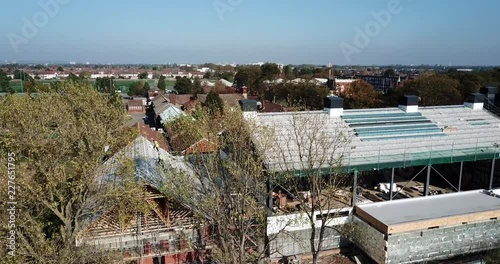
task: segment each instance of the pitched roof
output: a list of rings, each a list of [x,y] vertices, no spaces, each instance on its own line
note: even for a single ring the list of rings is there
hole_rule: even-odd
[[[185,112],[178,108],[172,105],[163,111],[159,113],[160,119],[161,117],[162,122],[167,122],[172,121],[180,117],[188,115]]]
[[[161,148],[157,150],[155,149],[153,144],[143,136],[138,136],[134,141],[113,156],[104,163],[101,169],[101,175],[99,179],[100,184],[118,183],[119,179],[116,174],[123,159],[132,159],[135,163],[135,172],[134,176],[136,180],[143,181],[147,184],[159,190],[165,182],[167,176],[167,172],[182,173],[193,176],[195,173],[191,165],[182,158],[184,157],[174,156]]]
[[[141,136],[145,137],[147,139],[152,143],[154,143],[154,141],[158,142],[160,148],[165,149],[163,150],[169,151],[169,148],[163,135],[164,134],[162,134],[146,125],[142,124],[138,122],[135,126],[138,130]]]

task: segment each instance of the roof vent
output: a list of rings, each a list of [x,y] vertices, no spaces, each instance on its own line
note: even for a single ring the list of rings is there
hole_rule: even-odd
[[[412,95],[405,95],[401,97],[399,101],[399,108],[407,113],[411,113],[418,112],[418,107],[419,97]]]
[[[468,107],[474,110],[478,110],[483,109],[484,103],[484,95],[480,93],[471,93],[467,95],[464,104],[464,106]]]
[[[257,114],[257,101],[255,100],[244,99],[239,101],[239,104],[243,113],[244,118],[255,118]]]
[[[342,97],[330,96],[324,98],[324,111],[328,113],[330,117],[340,117],[343,113],[343,108],[344,100]]]
[[[489,87],[482,87],[480,90],[480,94],[483,94],[486,99],[489,100],[493,101],[495,100],[495,96],[498,90],[497,87],[493,87],[491,86]]]

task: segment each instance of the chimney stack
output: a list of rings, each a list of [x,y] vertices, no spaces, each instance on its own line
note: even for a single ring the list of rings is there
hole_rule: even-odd
[[[343,115],[343,109],[344,99],[341,97],[331,96],[329,96],[324,98],[324,111],[327,112],[330,117],[339,117]]]
[[[248,88],[245,86],[243,86],[242,89],[242,95],[246,100],[248,97]]]
[[[485,99],[490,101],[493,102],[495,101],[495,98],[498,90],[497,87],[493,87],[489,86],[491,87],[483,87],[480,89],[480,93],[484,95]]]
[[[239,101],[239,104],[243,113],[244,118],[249,119],[255,118],[257,115],[257,102],[256,100],[252,100],[244,99]]]
[[[405,95],[400,98],[398,109],[399,108],[405,112],[408,113],[413,113],[418,112],[418,109],[419,97],[412,95]]]
[[[464,106],[471,108],[473,110],[478,110],[483,109],[484,104],[484,100],[485,96],[483,94],[479,93],[471,93],[467,95],[464,104]]]

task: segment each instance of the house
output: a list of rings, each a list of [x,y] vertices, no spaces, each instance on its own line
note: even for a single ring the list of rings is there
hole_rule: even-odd
[[[156,149],[154,145],[146,138],[139,136],[129,145],[117,153],[104,163],[100,172],[99,183],[104,189],[111,184],[118,184],[115,173],[119,168],[120,161],[124,159],[132,159],[135,164],[135,171],[134,176],[138,184],[143,184],[147,195],[142,198],[150,205],[151,209],[147,214],[138,213],[123,225],[119,223],[115,208],[108,208],[93,214],[90,222],[77,237],[75,245],[80,246],[84,244],[89,245],[101,250],[121,250],[125,261],[150,264],[157,263],[164,263],[171,264],[205,260],[205,250],[194,251],[189,245],[189,241],[201,241],[203,246],[210,237],[210,229],[194,226],[193,217],[191,211],[183,205],[166,198],[160,190],[168,175],[166,171],[185,173],[187,176],[195,174],[193,167],[182,158],[173,156],[161,148]]]
[[[145,101],[143,100],[137,99],[135,100],[128,100],[126,103],[126,108],[129,114],[130,113],[144,113],[146,109],[145,108]]]

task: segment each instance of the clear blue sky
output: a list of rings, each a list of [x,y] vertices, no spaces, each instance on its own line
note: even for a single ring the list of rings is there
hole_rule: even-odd
[[[500,65],[500,0],[400,0],[401,13],[391,15],[391,21],[370,39],[370,43],[346,57],[341,48],[341,43],[355,47],[356,27],[364,33],[366,24],[378,23],[370,13],[388,9],[388,3],[392,0],[193,0],[15,0],[2,2],[0,13],[0,60],[69,61],[100,63],[194,63],[212,62],[243,63],[266,61],[285,63],[344,64],[413,64]],[[44,23],[42,12],[47,12],[38,4],[52,1],[68,2],[59,6],[59,10]],[[37,14],[41,26],[36,34],[23,34],[24,18],[31,22]],[[23,37],[15,39],[18,45],[11,44],[14,35]],[[18,46],[17,54],[12,46]],[[217,12],[216,5],[222,9]]]

